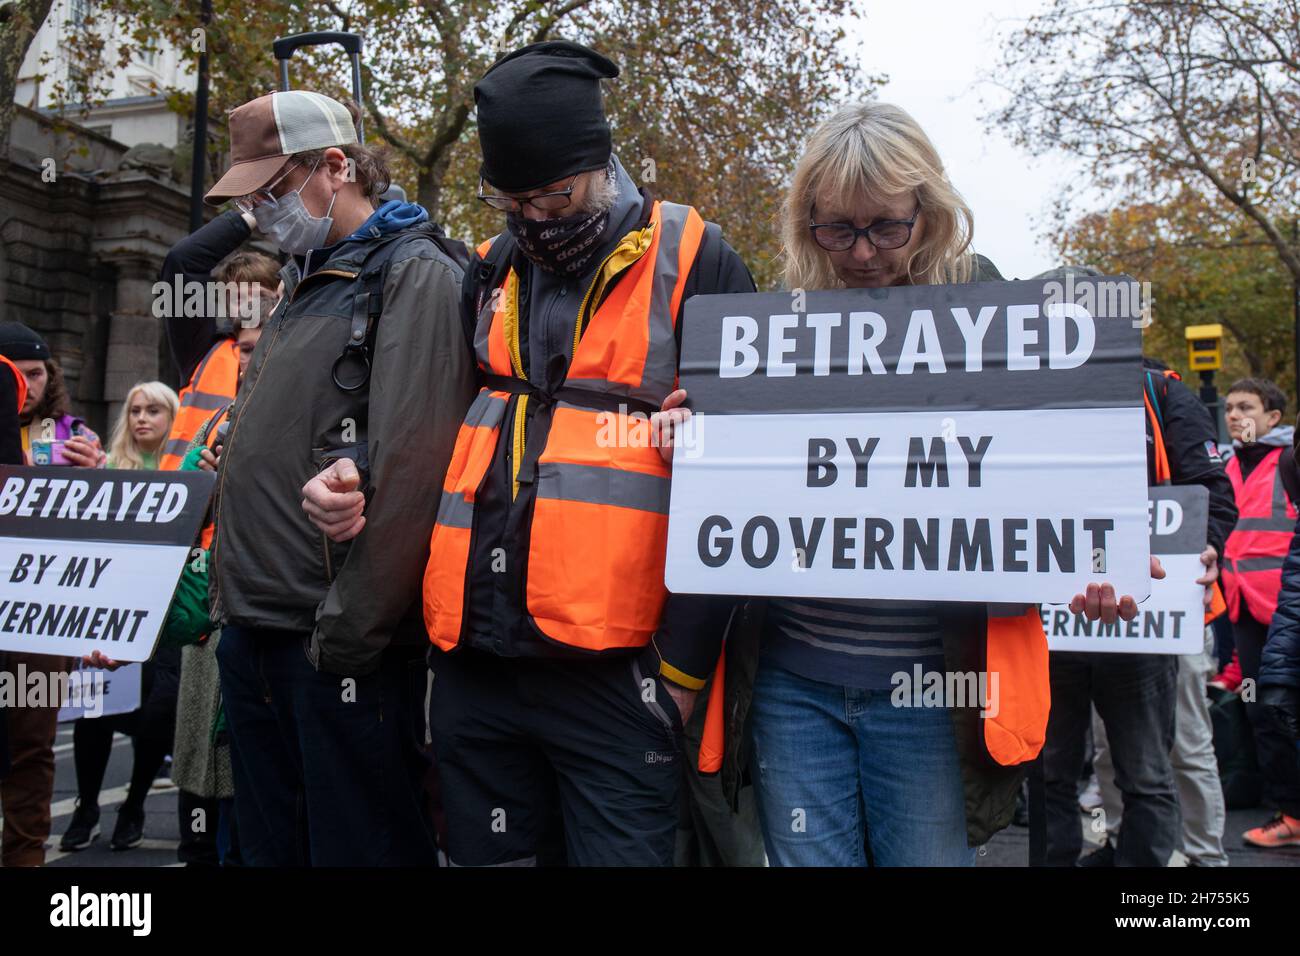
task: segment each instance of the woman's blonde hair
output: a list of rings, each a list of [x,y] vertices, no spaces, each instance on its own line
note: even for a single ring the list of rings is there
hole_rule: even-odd
[[[885,103],[867,102],[844,105],[814,130],[797,165],[783,208],[782,237],[786,288],[816,289],[843,288],[843,283],[836,276],[828,253],[815,243],[809,229],[816,198],[836,197],[838,203],[847,207],[865,201],[880,205],[907,193],[917,197],[925,232],[905,267],[911,284],[934,284],[969,281],[972,269],[969,247],[973,232],[973,217],[967,205],[949,181],[934,146],[916,121],[900,107]]]
[[[168,423],[163,439],[164,444],[179,407],[178,395],[168,386],[161,381],[139,382],[129,390],[111,435],[109,450],[110,466],[117,469],[140,469],[145,467],[144,454],[129,426],[130,408],[134,397],[141,393],[147,402],[164,405],[168,410]],[[161,444],[155,453],[161,454]]]

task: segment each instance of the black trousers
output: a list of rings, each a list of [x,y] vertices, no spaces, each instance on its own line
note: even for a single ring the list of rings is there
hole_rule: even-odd
[[[183,789],[178,791],[178,819],[179,841],[177,852],[178,862],[194,866],[218,866],[217,831],[219,815],[219,800],[201,797]]]
[[[370,674],[350,679],[315,670],[305,653],[310,634],[226,625],[216,654],[230,734],[238,841],[244,864],[251,866],[423,866],[437,863],[421,782],[428,763],[418,747],[424,736],[423,702],[427,676],[420,650],[392,645],[383,654],[379,668]]]
[[[434,649],[428,662],[434,674],[430,718],[447,828],[447,857],[453,865],[528,865],[556,862],[554,848],[561,844],[563,861],[570,865],[671,866],[673,861],[683,757],[681,717],[658,676],[643,672],[637,659],[626,656],[575,661],[506,659],[468,648],[447,654]]]
[[[1181,832],[1181,816],[1170,758],[1175,732],[1177,657],[1168,655],[1054,652],[1050,656],[1051,708],[1043,756],[1047,811],[1048,865],[1071,866],[1077,861],[1082,845],[1082,825],[1077,799],[1086,738],[1094,703],[1104,724],[1123,801],[1123,824],[1116,848],[1116,866],[1166,867]]]
[[[172,745],[172,736],[140,732],[139,711],[130,714],[77,719],[74,724],[74,757],[79,799],[86,806],[97,805],[103,780],[111,755],[112,743],[115,731],[133,736],[134,758],[128,793],[120,808],[135,813],[142,812],[153,781]]]
[[[141,708],[126,714],[77,719],[74,724],[74,757],[79,799],[84,806],[97,805],[103,779],[110,759],[114,732],[132,736],[134,752],[133,768],[128,793],[120,809],[138,813],[142,811],[154,778],[173,745],[179,684],[180,649],[164,648],[159,650],[154,659],[141,665]]]
[[[1293,738],[1274,723],[1254,699],[1248,699],[1244,705],[1253,729],[1258,763],[1264,784],[1264,800],[1292,818],[1300,818],[1300,755]],[[1267,638],[1268,626],[1255,619],[1243,607],[1238,621],[1233,624],[1234,636],[1243,678],[1258,682],[1262,650]]]

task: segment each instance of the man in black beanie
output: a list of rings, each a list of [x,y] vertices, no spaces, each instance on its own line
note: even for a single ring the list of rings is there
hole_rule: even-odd
[[[658,201],[634,183],[612,150],[600,82],[619,76],[616,65],[595,51],[565,40],[528,45],[499,59],[474,88],[482,159],[479,199],[506,213],[504,232],[480,246],[465,275],[461,310],[485,385],[464,420],[443,489],[423,588],[434,675],[430,720],[441,780],[451,863],[464,865],[521,864],[562,858],[572,865],[670,865],[673,857],[683,765],[683,725],[713,670],[728,605],[711,598],[668,595],[663,585],[670,467],[651,439],[648,420],[675,389],[683,303],[693,294],[753,292],[754,282],[737,254],[692,207]],[[330,495],[327,476],[307,484],[305,508],[328,534],[354,534],[362,504],[356,495]],[[556,819],[563,825],[563,850],[551,855]]]

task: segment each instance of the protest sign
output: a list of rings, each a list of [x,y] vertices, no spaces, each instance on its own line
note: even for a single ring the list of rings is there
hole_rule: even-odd
[[[0,649],[80,657],[97,649],[116,661],[143,661],[150,657],[184,562],[188,559],[214,484],[214,475],[203,472],[118,471],[59,467],[0,467]]]
[[[1141,601],[1149,592],[1144,409],[1141,394],[1141,333],[1136,301],[1116,315],[1104,307],[1103,285],[1131,279],[1074,280],[1072,301],[1062,297],[1060,283],[1019,282],[693,297],[685,308],[680,380],[695,416],[674,456],[665,584],[674,592],[1000,602],[1066,602],[1091,581],[1106,580]]]
[[[1161,560],[1167,577],[1151,582],[1151,596],[1142,604],[1136,618],[1107,625],[1099,621],[1091,622],[1059,605],[1042,605],[1041,612],[1050,650],[1172,654],[1198,654],[1204,651],[1204,586],[1195,583],[1206,571],[1199,558],[1206,546],[1208,514],[1208,490],[1201,485],[1152,487],[1149,491],[1150,552]]]
[[[62,702],[57,718],[59,722],[67,722],[85,717],[90,719],[133,712],[142,706],[142,664],[128,664],[112,671],[78,663],[69,675],[69,691]]]

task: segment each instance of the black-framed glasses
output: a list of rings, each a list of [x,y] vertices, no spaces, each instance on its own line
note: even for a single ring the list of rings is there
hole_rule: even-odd
[[[921,210],[919,204],[910,219],[889,219],[879,220],[861,228],[846,222],[824,223],[810,222],[810,230],[814,239],[820,247],[828,251],[839,252],[851,249],[856,243],[859,236],[865,237],[876,249],[893,249],[903,247],[909,242],[915,222]]]
[[[552,212],[561,210],[569,206],[579,173],[575,175],[566,189],[544,193],[521,200],[484,191],[485,181],[481,178],[477,198],[493,208],[507,212],[520,212],[524,205],[530,205],[541,212]]]

